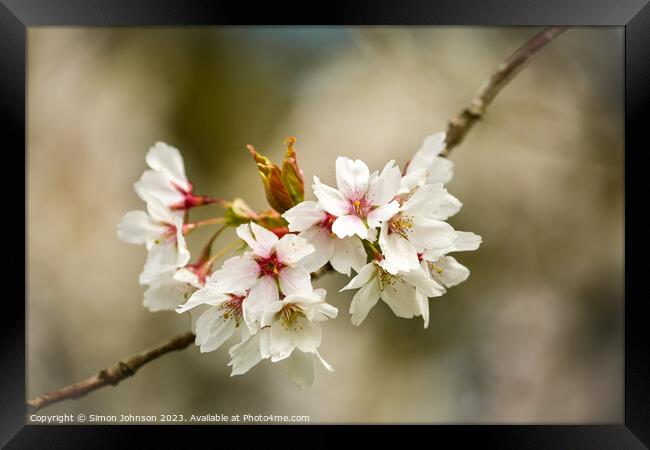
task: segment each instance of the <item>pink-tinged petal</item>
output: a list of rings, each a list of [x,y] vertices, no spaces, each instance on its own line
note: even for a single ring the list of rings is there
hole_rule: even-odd
[[[261,333],[251,336],[244,341],[231,347],[229,353],[231,360],[228,364],[228,366],[232,366],[231,376],[240,375],[246,373],[263,359],[260,350],[260,339]]]
[[[351,215],[337,217],[332,226],[332,232],[340,238],[343,238],[356,235],[363,239],[368,238],[368,231],[364,223],[358,216]]]
[[[313,358],[312,356],[296,350],[289,358],[282,360],[281,365],[289,377],[292,382],[302,389],[304,389],[312,385],[314,380],[314,375]]]
[[[331,254],[330,262],[332,266],[337,272],[345,274],[349,276],[352,269],[359,271],[366,264],[367,256],[361,240],[357,236],[353,236],[342,239],[328,239],[333,245],[333,250]]]
[[[230,258],[224,262],[222,268],[214,272],[209,278],[209,282],[216,285],[225,292],[232,292],[236,290],[240,290],[244,291],[250,288],[257,282],[259,273],[259,267],[256,261],[248,255],[238,256]]]
[[[178,149],[162,142],[156,142],[149,150],[146,156],[146,162],[151,168],[163,174],[171,181],[183,189],[188,190],[189,186],[185,172],[183,159]]]
[[[365,195],[368,188],[369,174],[369,170],[366,164],[360,160],[355,160],[345,157],[338,157],[336,160],[336,173],[337,187],[344,197],[348,199],[359,200]]]
[[[314,175],[314,181],[313,188],[315,196],[318,198],[319,204],[324,210],[335,216],[339,216],[347,214],[350,208],[349,203],[338,190],[335,189],[320,182],[318,177]]]
[[[304,238],[294,234],[285,234],[278,242],[276,246],[276,253],[279,261],[286,265],[293,265],[299,263],[308,255],[314,253],[314,247],[310,244]]]
[[[125,242],[133,244],[144,244],[153,239],[164,231],[164,227],[154,223],[144,211],[128,211],[125,215],[117,227],[118,238]]]
[[[305,293],[310,293],[313,289],[311,283],[311,277],[308,271],[301,267],[285,267],[280,271],[279,278],[280,290],[286,295]]]
[[[326,215],[323,209],[314,201],[304,201],[285,212],[282,216],[288,223],[289,232],[301,232],[306,230],[316,224],[321,222],[325,219]]]
[[[373,205],[383,205],[393,200],[399,191],[401,180],[401,173],[398,166],[397,167],[392,159],[385,166],[380,175],[371,181],[368,189],[367,198]]]
[[[353,325],[358,326],[364,321],[370,311],[376,304],[380,296],[380,285],[378,279],[375,279],[362,287],[354,296],[350,305],[351,321]]]
[[[399,212],[400,207],[398,201],[392,201],[385,205],[379,207],[374,210],[368,215],[367,220],[369,227],[374,228],[380,226],[383,222],[387,221]]]
[[[335,243],[338,239],[330,236],[330,232],[325,228],[318,226],[314,226],[301,233],[300,236],[307,240],[314,248],[314,252],[313,252],[300,261],[300,265],[309,272],[313,272],[324,266],[330,259],[335,247]]]
[[[345,286],[339,292],[352,289],[357,289],[363,286],[368,283],[371,279],[377,275],[377,267],[375,263],[371,262],[362,267],[356,276]]]

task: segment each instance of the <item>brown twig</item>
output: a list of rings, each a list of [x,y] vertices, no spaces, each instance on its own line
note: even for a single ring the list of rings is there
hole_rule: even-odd
[[[150,350],[142,352],[120,361],[108,368],[102,369],[96,374],[86,379],[27,401],[28,411],[35,412],[48,405],[68,399],[73,399],[81,397],[95,390],[108,385],[115,386],[125,379],[135,374],[140,367],[165,354],[174,351],[184,349],[194,342],[195,336],[191,331],[177,336]]]
[[[443,156],[447,155],[451,149],[460,144],[464,137],[474,124],[483,116],[487,107],[497,94],[507,83],[532,57],[539,50],[561,33],[567,27],[549,27],[528,41],[501,64],[497,70],[483,85],[470,105],[461,111],[458,116],[450,120],[447,132],[447,145]],[[169,352],[186,348],[194,341],[195,336],[191,331],[173,338],[159,346],[151,350],[139,353],[117,363],[113,366],[102,370],[93,376],[81,381],[27,401],[27,405],[30,412],[34,412],[48,405],[68,399],[73,399],[81,397],[95,390],[108,385],[116,385],[126,378],[133,376],[140,367],[155,359]],[[314,279],[318,278],[331,270],[331,266],[327,265],[312,275]]]
[[[561,33],[568,27],[548,27],[525,43],[499,65],[497,69],[481,87],[469,106],[465,107],[458,115],[450,120],[447,128],[446,147],[441,156],[447,156],[452,149],[460,144],[468,132],[476,122],[482,118],[488,106],[505,85],[528,63],[537,52]]]

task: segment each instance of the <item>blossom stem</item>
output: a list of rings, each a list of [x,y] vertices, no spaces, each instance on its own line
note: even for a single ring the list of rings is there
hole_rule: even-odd
[[[110,385],[115,386],[125,379],[135,374],[140,367],[159,357],[172,351],[185,349],[195,341],[195,335],[189,331],[173,338],[150,350],[144,351],[119,361],[112,366],[101,370],[93,376],[73,384],[37,397],[30,399],[26,402],[29,412],[35,412],[51,404],[60,402],[67,399],[74,399],[79,398],[97,389]]]
[[[209,267],[210,266],[217,260],[226,254],[233,249],[240,245],[241,245],[241,241],[236,241],[229,244],[221,249],[213,255],[210,258],[205,264]]]
[[[446,147],[440,156],[447,156],[452,149],[460,144],[473,125],[483,117],[488,106],[505,85],[526,65],[538,51],[569,27],[563,26],[554,26],[546,28],[525,43],[500,64],[497,69],[481,87],[472,102],[455,117],[450,120],[448,124],[446,139]]]
[[[187,234],[192,231],[198,228],[205,226],[224,223],[226,218],[220,217],[215,218],[211,218],[190,223],[183,225],[183,234]]]

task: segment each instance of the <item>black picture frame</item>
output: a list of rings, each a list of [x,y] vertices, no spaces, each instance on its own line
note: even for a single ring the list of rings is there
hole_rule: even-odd
[[[426,2],[415,0],[387,1],[333,1],[317,4],[256,3],[254,9],[242,2],[151,0],[0,0],[0,116],[6,130],[3,134],[3,155],[17,159],[4,169],[19,177],[17,167],[20,161],[27,171],[26,112],[26,45],[27,27],[48,26],[149,26],[255,24],[321,24],[542,26],[551,25],[596,26],[608,25],[624,27],[625,31],[625,332],[625,405],[623,422],[609,425],[451,426],[416,427],[433,443],[441,438],[460,444],[474,443],[502,448],[647,448],[650,444],[650,361],[646,345],[650,342],[645,305],[648,300],[641,289],[644,276],[643,258],[649,245],[640,233],[643,226],[643,156],[650,148],[650,137],[645,120],[650,106],[650,7],[647,0],[579,0],[459,1],[449,0]],[[152,427],[134,426],[47,426],[25,425],[25,318],[25,306],[14,296],[7,296],[3,323],[0,377],[0,444],[13,448],[38,448],[45,446],[73,448],[126,446],[133,442],[133,432],[149,432]],[[169,444],[169,439],[177,435],[187,443],[183,425],[178,427],[155,427],[155,436]],[[332,426],[297,427],[317,432],[324,440],[333,440],[337,433]],[[6,281],[26,298],[27,264],[22,284],[18,276]],[[209,439],[216,438],[211,427],[195,427]],[[383,434],[395,431],[388,427],[373,427],[372,433]],[[238,433],[249,433],[250,427],[234,427]],[[7,268],[17,272],[18,264],[12,260]],[[17,224],[12,222],[12,236],[16,235]],[[19,185],[17,180],[11,183],[12,191]],[[12,221],[18,216],[13,208]]]

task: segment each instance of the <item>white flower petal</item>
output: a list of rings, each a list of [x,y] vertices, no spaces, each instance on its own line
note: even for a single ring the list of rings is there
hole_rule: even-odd
[[[439,220],[422,217],[417,217],[413,219],[414,226],[410,235],[410,239],[418,249],[434,249],[449,248],[457,238],[457,232],[447,223]]]
[[[401,175],[398,165],[397,167],[392,159],[385,166],[379,176],[371,180],[368,190],[367,199],[374,205],[378,205],[380,206],[392,201],[399,191],[401,180]]]
[[[314,226],[300,233],[300,236],[307,240],[314,248],[314,251],[300,261],[300,265],[305,268],[308,272],[313,272],[324,266],[331,258],[335,248],[335,243],[339,240],[336,238],[331,236],[330,232],[325,228],[320,226]]]
[[[173,278],[177,281],[186,283],[198,289],[201,289],[202,285],[197,274],[194,272],[184,267],[174,272]]]
[[[374,307],[379,299],[380,295],[380,285],[378,279],[374,279],[360,289],[354,296],[350,305],[351,321],[353,325],[358,326],[364,321],[372,307]]]
[[[250,290],[248,296],[244,302],[245,310],[244,318],[249,326],[255,329],[254,323],[259,320],[268,306],[279,300],[279,292],[274,278],[270,276],[265,276],[258,279],[254,286]]]
[[[214,307],[205,311],[199,318],[196,323],[196,336],[195,343],[199,346],[202,353],[213,351],[220,347],[225,341],[233,335],[236,329],[236,321],[235,317],[231,315],[224,319],[224,312],[218,308]]]
[[[360,160],[355,160],[345,157],[338,157],[336,160],[336,177],[338,189],[345,198],[355,200],[359,200],[365,195],[368,188],[369,174],[369,170],[366,164]]]
[[[332,244],[333,248],[331,253],[330,262],[333,268],[338,272],[349,276],[352,268],[357,272],[366,264],[367,256],[361,240],[357,236],[353,236],[342,239],[328,239]]]
[[[390,272],[394,274],[401,270],[405,272],[419,268],[420,264],[416,249],[412,243],[402,236],[396,233],[391,233],[386,236],[382,230],[380,237],[380,244],[386,261],[387,267],[391,268]],[[386,238],[381,239],[382,235]]]
[[[163,240],[153,245],[148,252],[143,271],[140,275],[140,284],[147,284],[157,277],[164,273],[172,273],[177,267],[177,263],[178,255],[176,243],[168,240]]]
[[[399,209],[400,209],[398,201],[391,201],[391,202],[376,209],[371,212],[370,213],[367,218],[368,225],[372,228],[378,227],[384,222],[388,220],[398,213]]]
[[[377,275],[377,267],[372,261],[362,267],[356,276],[345,286],[339,291],[341,291],[353,289],[357,289],[368,283],[373,277]]]
[[[282,216],[288,223],[289,232],[299,232],[304,231],[325,219],[326,215],[323,209],[319,206],[317,202],[311,201],[303,201],[285,212]]]
[[[434,297],[441,296],[445,291],[444,287],[437,283],[434,279],[429,276],[427,271],[420,265],[417,270],[413,270],[407,273],[400,274],[405,282],[413,286],[422,294],[427,297]],[[426,267],[426,262],[422,265]]]
[[[228,366],[232,366],[231,376],[240,375],[246,373],[263,359],[260,350],[260,339],[261,333],[250,336],[249,338],[240,343],[233,346],[229,349],[229,355],[231,356],[231,360],[228,364]]]
[[[482,241],[482,237],[472,232],[456,231],[457,237],[453,243],[454,251],[472,251],[478,249]]]
[[[248,224],[241,224],[236,230],[238,236],[246,242],[256,255],[263,257],[268,257],[273,251],[279,239],[274,233],[252,222]]]
[[[134,189],[139,198],[148,203],[154,199],[159,201],[169,207],[184,200],[184,195],[177,189],[173,185],[168,177],[158,171],[152,170],[146,170],[138,181],[134,185]],[[184,211],[180,210],[178,214],[182,215]]]
[[[156,142],[149,150],[145,158],[148,165],[153,169],[165,175],[171,181],[175,183],[184,190],[189,190],[189,184],[185,172],[183,159],[178,149],[162,142]]]
[[[209,284],[204,287],[194,292],[184,304],[183,304],[174,310],[178,313],[182,313],[194,308],[194,307],[205,304],[213,306],[219,306],[231,297],[221,289],[212,284]]]
[[[404,213],[412,216],[430,216],[436,212],[443,200],[447,192],[443,185],[438,183],[438,184],[425,185],[416,190],[410,198],[403,205],[402,210]]]
[[[293,265],[300,262],[306,256],[314,252],[314,247],[310,244],[304,238],[294,234],[285,234],[277,243],[275,247],[278,260],[285,265]]]
[[[145,244],[149,240],[155,239],[155,237],[164,232],[165,228],[153,222],[147,214],[143,211],[129,211],[124,216],[117,228],[118,238],[125,242],[133,244]]]
[[[299,317],[296,321],[296,327],[297,329],[293,337],[293,340],[295,347],[304,352],[312,353],[317,350],[321,343],[322,335],[320,326],[318,322],[312,322],[303,317]]]
[[[382,284],[381,298],[391,309],[396,316],[404,318],[411,318],[419,314],[419,309],[415,299],[416,293],[416,288],[400,277],[392,277],[391,282]]]
[[[434,264],[443,272],[434,271],[434,277],[447,287],[453,287],[465,281],[469,277],[470,273],[469,269],[465,266],[459,263],[456,259],[451,256],[444,256]]]
[[[438,156],[431,163],[428,168],[426,182],[429,183],[442,183],[446,184],[450,182],[453,177],[453,173],[454,163],[447,158]]]
[[[424,329],[428,328],[429,320],[429,302],[428,298],[418,291],[416,291],[416,302],[419,313],[422,317],[424,322]]]
[[[210,277],[210,283],[218,283],[220,288],[227,292],[231,292],[235,290],[246,290],[252,287],[257,282],[259,271],[259,267],[256,261],[249,255],[231,257],[224,262],[222,268],[214,272]]]
[[[288,358],[282,361],[281,365],[289,377],[292,382],[302,389],[304,389],[312,385],[314,380],[314,374],[313,359],[310,355],[297,351]]]
[[[462,207],[462,203],[455,197],[447,192],[446,192],[443,198],[436,209],[432,212],[431,217],[441,220],[446,220],[454,215],[459,212]]]
[[[438,132],[425,138],[420,148],[416,152],[410,161],[406,169],[407,174],[411,173],[416,170],[428,169],[436,157],[445,149],[446,132]]]
[[[185,301],[187,297],[192,293],[193,289],[190,285],[174,280],[172,276],[172,272],[168,272],[160,275],[152,280],[144,294],[144,299],[143,304],[149,311],[153,312],[167,310],[172,310]]]
[[[314,183],[312,186],[315,196],[318,198],[319,204],[324,210],[335,216],[339,216],[347,214],[350,208],[348,201],[343,196],[339,191],[320,182],[318,177],[314,175]]]
[[[312,292],[311,277],[310,272],[301,267],[284,267],[279,274],[279,280],[280,288],[285,295],[308,293]]]
[[[323,366],[326,370],[330,372],[334,372],[334,370],[332,366],[326,361],[324,360],[318,351],[316,351],[312,353],[316,358]]]
[[[339,216],[334,222],[332,226],[332,232],[340,238],[357,235],[363,239],[366,239],[368,235],[368,231],[364,223],[359,217],[353,215]]]

